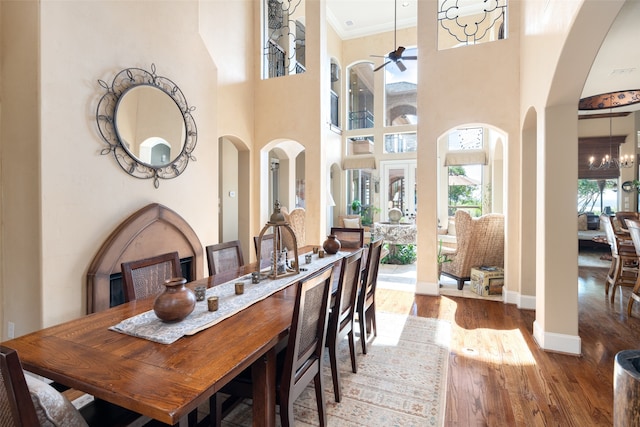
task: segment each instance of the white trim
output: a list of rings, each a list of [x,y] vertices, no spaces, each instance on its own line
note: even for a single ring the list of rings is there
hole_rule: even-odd
[[[549,332],[545,332],[540,326],[539,322],[534,321],[533,326],[533,337],[541,348],[545,350],[554,351],[568,354],[581,355],[581,340],[579,336],[568,335]]]
[[[519,309],[535,310],[536,308],[536,298],[535,296],[525,295],[520,295],[520,300],[518,304],[517,305]]]
[[[439,290],[439,283],[435,282],[424,282],[416,281],[416,289],[415,293],[421,295],[425,295],[438,296],[440,295]]]

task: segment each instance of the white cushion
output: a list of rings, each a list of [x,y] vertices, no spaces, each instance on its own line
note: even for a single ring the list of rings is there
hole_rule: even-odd
[[[40,422],[40,426],[47,427],[87,427],[88,425],[77,409],[63,395],[48,384],[41,380],[34,377],[25,371],[25,379]]]
[[[343,220],[345,228],[361,228],[360,223],[360,218],[344,218]]]
[[[456,235],[455,222],[456,221],[452,218],[451,217],[448,221],[448,230],[447,234],[454,236]]]

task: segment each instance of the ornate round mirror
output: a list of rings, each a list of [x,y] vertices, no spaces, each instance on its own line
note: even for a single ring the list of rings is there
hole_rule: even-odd
[[[132,176],[143,179],[153,178],[155,187],[159,187],[159,179],[175,178],[183,172],[190,160],[196,160],[192,153],[196,145],[197,135],[195,123],[191,114],[195,107],[189,107],[180,89],[169,79],[156,75],[153,63],[150,72],[136,68],[128,68],[117,74],[111,85],[99,79],[99,84],[108,92],[102,96],[98,105],[96,117],[101,136],[109,146],[101,151],[101,154],[113,153],[120,166]]]

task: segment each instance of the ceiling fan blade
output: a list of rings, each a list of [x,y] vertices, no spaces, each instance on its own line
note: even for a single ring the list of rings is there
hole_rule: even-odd
[[[405,60],[417,60],[417,56],[403,56],[402,59]]]
[[[404,72],[406,70],[406,66],[402,63],[403,62],[399,60],[395,62],[398,68],[399,68],[401,72]]]
[[[383,58],[387,58],[387,55],[376,55],[370,54],[370,57],[376,57]]]
[[[392,61],[388,61],[384,63],[378,67],[373,70],[374,72],[379,70],[383,68]]]
[[[399,58],[405,50],[405,47],[399,45],[395,51],[395,56]]]

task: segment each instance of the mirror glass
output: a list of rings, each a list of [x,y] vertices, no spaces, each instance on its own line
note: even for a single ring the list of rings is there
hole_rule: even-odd
[[[184,118],[177,104],[169,95],[156,87],[147,85],[140,85],[130,89],[119,98],[115,113],[115,128],[121,142],[129,154],[146,164],[154,166],[161,166],[169,164],[179,156],[182,150],[186,136]]]

